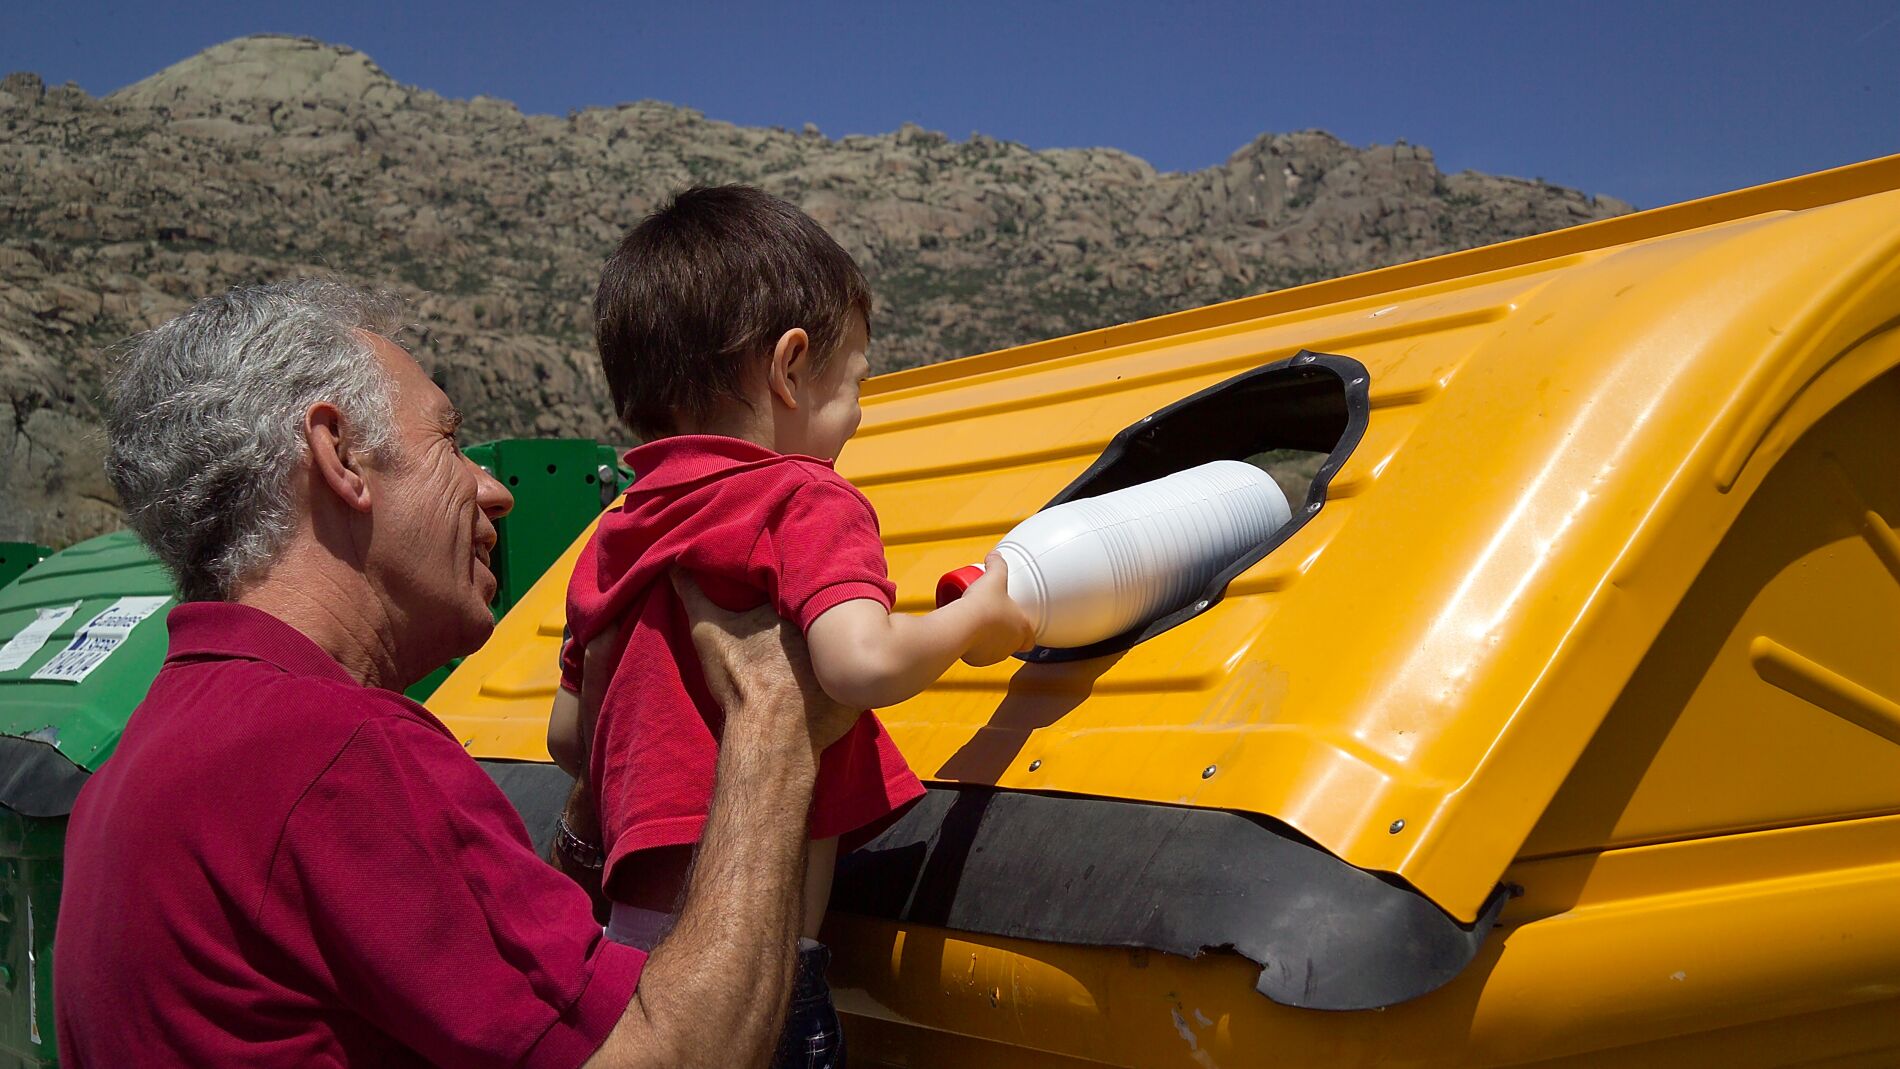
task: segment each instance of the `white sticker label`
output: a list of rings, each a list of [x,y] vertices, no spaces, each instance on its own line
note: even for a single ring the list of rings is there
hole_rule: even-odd
[[[38,609],[36,618],[0,648],[0,671],[11,671],[19,668],[43,647],[54,631],[74,614],[80,603],[76,602],[68,606]]]
[[[92,673],[121,645],[138,624],[153,614],[171,599],[166,596],[132,596],[120,598],[82,627],[68,645],[28,678],[78,683]]]

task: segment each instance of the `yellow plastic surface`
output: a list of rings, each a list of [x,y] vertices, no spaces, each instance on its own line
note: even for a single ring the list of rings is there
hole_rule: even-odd
[[[924,610],[940,573],[971,560],[1078,474],[1118,430],[1146,413],[1241,371],[1308,349],[1356,357],[1371,373],[1370,423],[1317,518],[1234,583],[1218,608],[1121,655],[1073,664],[956,668],[926,694],[880,714],[924,778],[1250,811],[1283,819],[1355,866],[1394,873],[1467,920],[1521,850],[1573,851],[1899,808],[1900,709],[1894,650],[1895,512],[1869,456],[1839,460],[1834,496],[1818,501],[1778,488],[1779,515],[1808,525],[1814,554],[1762,604],[1751,635],[1683,634],[1692,654],[1719,640],[1724,684],[1632,676],[1690,585],[1753,581],[1780,542],[1710,557],[1794,441],[1841,402],[1900,362],[1891,326],[1900,308],[1900,156],[1708,200],[873,380],[863,427],[839,466],[878,506],[903,610]],[[479,756],[546,759],[543,739],[570,552],[429,702]],[[1637,684],[1653,687],[1646,703],[1690,702],[1650,778],[1599,758],[1602,786],[1575,786],[1543,815],[1607,714]],[[1893,441],[1891,401],[1865,404],[1843,435]],[[1727,704],[1767,689],[1771,703],[1724,721]],[[1805,574],[1827,580],[1830,601],[1804,595]],[[1792,753],[1801,774],[1770,775],[1776,756]],[[1601,792],[1634,790],[1611,815]],[[1722,761],[1752,770],[1728,783]],[[1859,549],[1829,550],[1829,531]]]
[[[1253,993],[1254,964],[1219,952],[1191,960],[1162,954],[1014,941],[833,915],[824,934],[838,955],[832,971],[857,1059],[881,1065],[924,1067],[1415,1066],[1900,1066],[1900,704],[1900,541],[1886,517],[1900,515],[1900,370],[1893,369],[1834,408],[1787,451],[1758,487],[1665,623],[1503,878],[1520,890],[1470,966],[1442,990],[1378,1012],[1331,1014],[1285,1008]]]

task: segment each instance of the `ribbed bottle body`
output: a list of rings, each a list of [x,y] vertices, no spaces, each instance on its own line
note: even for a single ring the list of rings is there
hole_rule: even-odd
[[[1031,516],[1007,534],[997,548],[1009,567],[1009,594],[1030,616],[1040,645],[1058,648],[1082,647],[1112,637],[1183,606],[1224,569],[1261,545],[1291,514],[1284,495],[1266,472],[1240,461],[1216,461],[1103,495],[1064,503]]]

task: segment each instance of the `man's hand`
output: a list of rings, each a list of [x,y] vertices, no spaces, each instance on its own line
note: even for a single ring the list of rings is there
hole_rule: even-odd
[[[862,711],[843,706],[829,698],[816,681],[803,635],[765,605],[741,614],[729,612],[712,603],[689,577],[675,571],[670,578],[689,618],[691,635],[710,693],[728,717],[754,715],[781,715],[802,708],[805,712],[814,755],[844,736],[857,721]]]

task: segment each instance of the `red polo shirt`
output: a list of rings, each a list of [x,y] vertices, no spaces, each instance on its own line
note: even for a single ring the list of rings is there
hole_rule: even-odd
[[[563,685],[578,692],[581,649],[608,628],[624,623],[615,667],[594,723],[589,758],[607,853],[607,883],[634,851],[697,842],[710,805],[721,716],[703,681],[686,618],[666,574],[676,567],[691,574],[711,600],[733,611],[768,604],[802,631],[826,611],[848,600],[869,598],[889,611],[896,591],[888,576],[876,515],[868,500],[824,460],[778,453],[730,436],[684,435],[655,440],[626,454],[637,478],[621,507],[604,515],[571,574],[566,606],[572,639],[562,651]],[[810,837],[821,840],[865,829],[923,794],[923,788],[876,717],[867,711],[849,733],[821,754],[810,818]]]
[[[646,956],[604,939],[583,891],[534,855],[524,826],[502,793],[431,713],[399,695],[362,686],[309,638],[264,612],[234,604],[189,602],[171,612],[169,657],[129,722],[115,754],[84,786],[71,817],[55,953],[56,1011],[61,1062],[69,1066],[576,1066],[596,1050],[628,1005]]]

